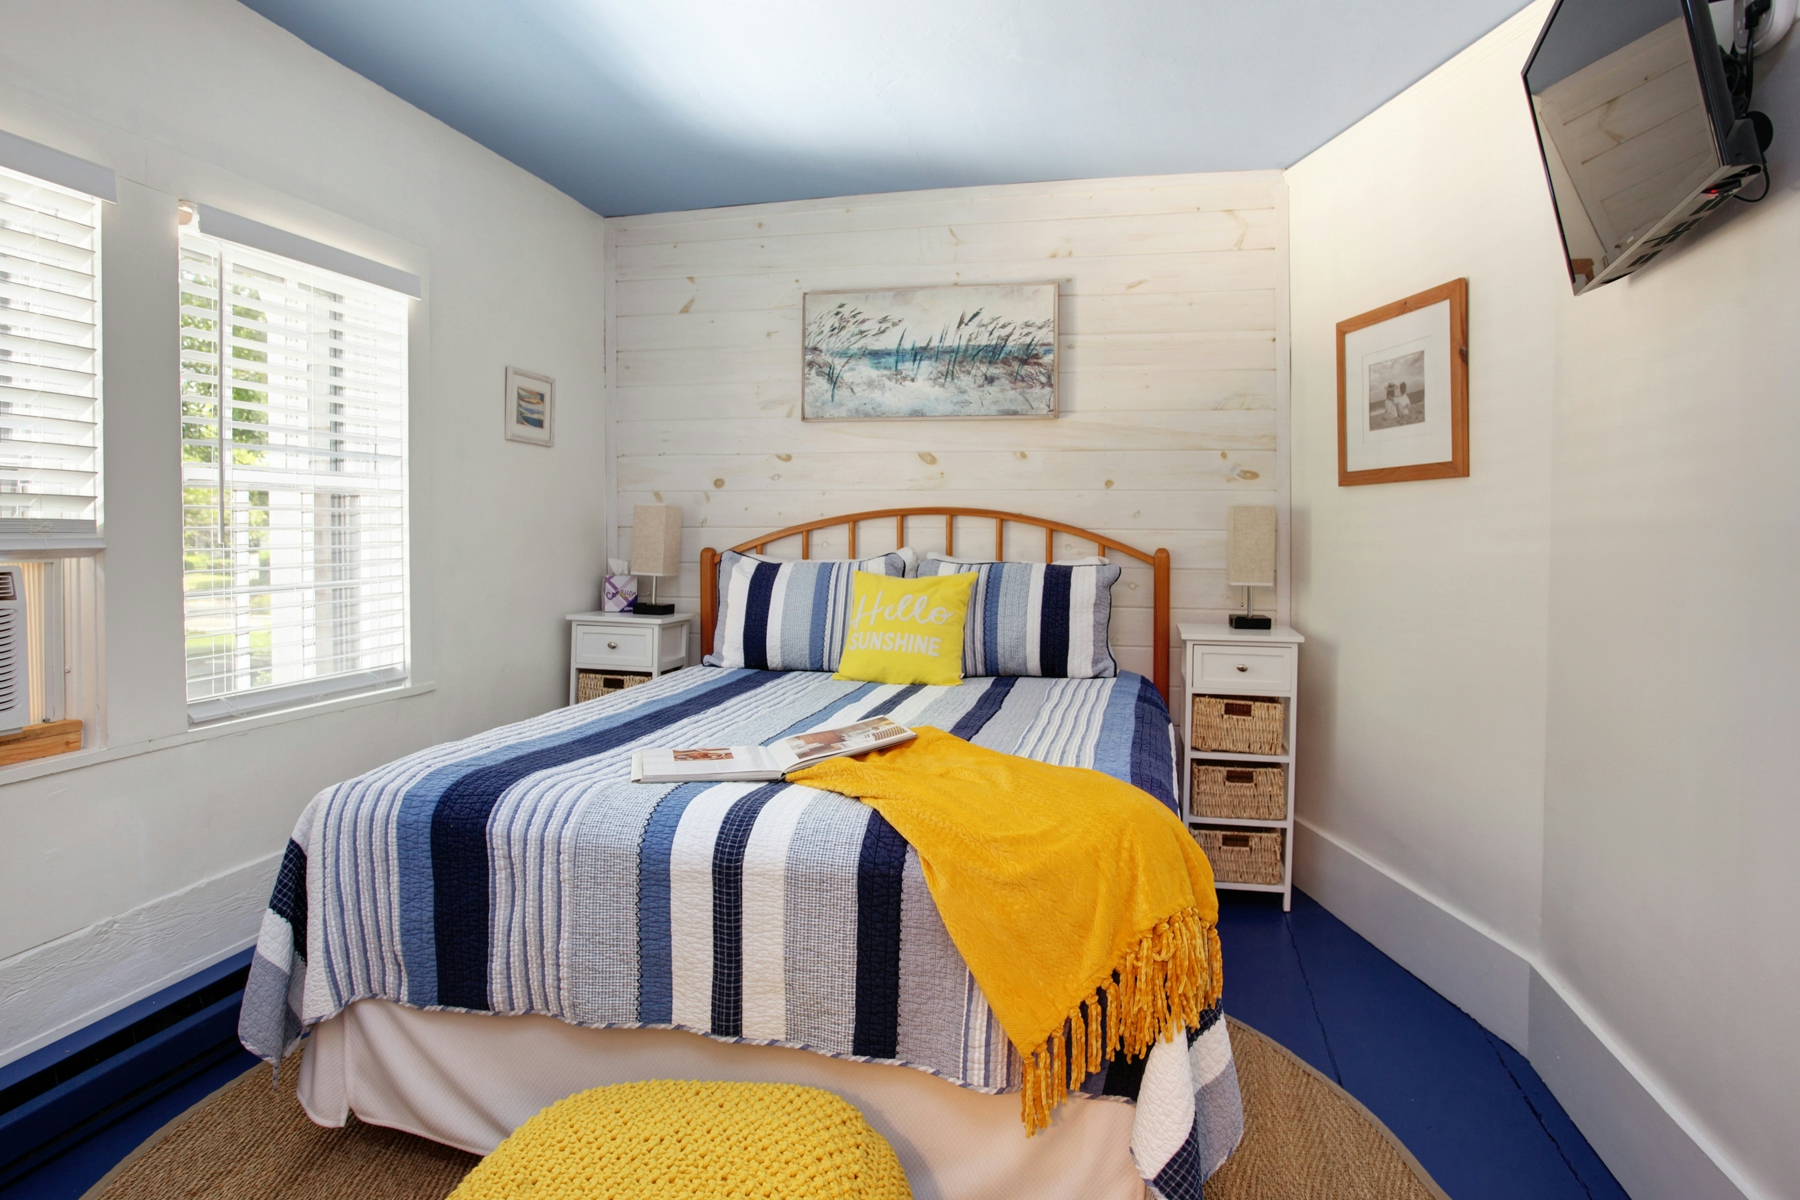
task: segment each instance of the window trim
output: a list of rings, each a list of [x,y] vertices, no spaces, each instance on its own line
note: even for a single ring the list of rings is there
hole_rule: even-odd
[[[95,743],[80,750],[8,766],[0,766],[0,786],[189,745],[217,737],[238,735],[293,721],[304,720],[391,701],[405,700],[434,693],[438,684],[428,681],[392,685],[347,696],[332,697],[268,712],[213,722],[166,735],[108,746]]]
[[[404,664],[348,674],[338,675],[189,702],[187,707],[190,727],[253,715],[273,709],[300,706],[343,694],[391,687],[404,682],[409,674],[408,667]]]
[[[31,554],[62,557],[77,557],[96,554],[106,549],[104,534],[34,534],[0,533],[0,555]]]
[[[112,169],[0,129],[0,165],[21,173],[33,176],[69,190],[80,192],[107,203],[117,203],[116,175]]]
[[[181,205],[196,215],[198,231],[208,236],[344,276],[418,300],[423,300],[423,286],[419,276],[348,251],[201,203],[182,201]]]

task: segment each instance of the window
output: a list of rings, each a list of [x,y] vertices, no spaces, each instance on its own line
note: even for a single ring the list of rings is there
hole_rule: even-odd
[[[183,227],[180,239],[181,414],[184,602],[188,700],[192,719],[203,720],[401,679],[406,671],[405,551],[407,298],[383,287]]]
[[[98,574],[94,557],[101,544],[101,202],[113,195],[112,172],[2,133],[0,151],[98,191],[102,197],[0,164],[0,561],[20,567],[27,617],[23,633],[28,730],[7,742],[11,762],[79,749],[83,728],[98,714]]]
[[[100,201],[0,166],[0,536],[17,546],[21,539],[95,540],[98,531],[100,395]]]

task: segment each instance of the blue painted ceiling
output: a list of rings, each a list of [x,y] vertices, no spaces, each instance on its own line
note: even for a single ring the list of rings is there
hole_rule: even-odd
[[[860,0],[243,0],[325,53],[600,212],[615,215],[885,191],[1054,179],[1283,167],[1304,156],[1511,15],[1523,0],[917,0],[892,5]]]

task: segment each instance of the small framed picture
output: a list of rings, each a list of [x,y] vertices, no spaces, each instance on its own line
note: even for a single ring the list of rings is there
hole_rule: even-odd
[[[1337,324],[1339,486],[1469,476],[1467,279],[1447,283]]]
[[[555,382],[552,378],[508,366],[505,383],[505,435],[507,439],[546,446],[553,445],[553,422]]]

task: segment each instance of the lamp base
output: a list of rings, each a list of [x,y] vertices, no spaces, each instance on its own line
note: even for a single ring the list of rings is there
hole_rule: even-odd
[[[1230,628],[1244,630],[1272,630],[1272,617],[1260,615],[1234,614],[1229,619]],[[640,602],[639,609],[643,608]]]
[[[655,603],[640,598],[635,602],[632,611],[639,615],[656,616],[673,615],[675,611],[675,605],[671,602]]]

